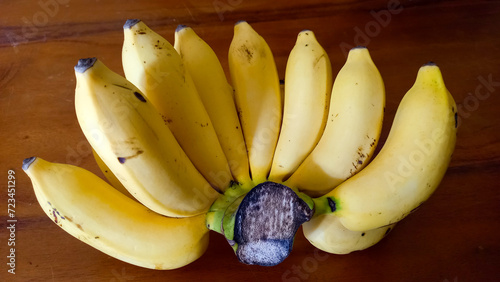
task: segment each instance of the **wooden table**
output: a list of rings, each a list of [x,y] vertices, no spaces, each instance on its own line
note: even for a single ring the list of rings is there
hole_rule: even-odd
[[[101,1],[58,0],[24,1],[2,1],[0,24],[0,113],[2,142],[0,164],[2,176],[0,239],[2,263],[0,281],[196,281],[345,281],[500,281],[500,196],[498,183],[500,170],[500,1],[433,1],[429,0],[343,1],[272,1],[252,0],[160,1]],[[418,68],[430,60],[440,65],[447,86],[459,106],[459,130],[456,148],[449,170],[437,191],[419,210],[402,221],[388,237],[372,248],[347,255],[327,254],[312,247],[299,230],[291,255],[280,265],[273,267],[248,266],[239,263],[224,238],[212,232],[208,250],[200,259],[181,269],[169,271],[148,270],[121,262],[94,249],[67,234],[47,218],[36,201],[30,181],[21,168],[22,159],[36,155],[51,161],[78,165],[101,175],[76,119],[74,105],[75,81],[73,67],[79,58],[95,56],[121,74],[122,24],[129,18],[139,18],[172,42],[177,24],[188,24],[213,47],[227,71],[227,53],[235,21],[245,19],[268,41],[275,56],[279,74],[283,79],[286,60],[298,33],[304,29],[311,29],[328,52],[336,75],[345,60],[345,50],[356,45],[367,45],[385,81],[387,104],[381,146],[386,137],[399,102],[414,81]],[[15,237],[16,275],[8,274],[6,265],[10,233],[7,228],[7,172],[14,169],[16,178]]]

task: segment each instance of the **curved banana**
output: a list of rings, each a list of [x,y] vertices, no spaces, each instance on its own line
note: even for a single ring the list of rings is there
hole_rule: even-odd
[[[228,160],[232,174],[235,180],[240,183],[249,183],[250,181],[248,158],[244,139],[233,96],[233,88],[228,82],[221,64],[215,53],[209,45],[198,36],[192,28],[181,25],[176,29],[174,47],[180,55],[185,68],[187,69],[193,79],[196,88],[213,124],[222,148]]]
[[[40,158],[28,158],[23,163],[23,168],[32,181],[37,200],[48,217],[68,233],[95,248],[117,259],[142,267],[154,269],[175,269],[188,264],[199,258],[206,250],[209,240],[208,230],[205,225],[204,215],[186,218],[168,218],[155,213],[145,207],[122,194],[107,183],[89,171],[75,166],[48,162]]]
[[[298,34],[295,45],[290,53],[287,63],[285,73],[283,121],[274,157],[269,179],[276,182],[281,182],[291,175],[315,147],[321,136],[326,124],[332,86],[332,76],[331,65],[328,55],[318,42],[313,32],[309,30],[304,30]]]
[[[319,249],[329,253],[338,254],[347,254],[352,252],[366,249],[374,245],[384,238],[394,227],[396,224],[394,224],[367,231],[352,231],[345,228],[340,221],[338,217],[325,214],[313,217],[310,221],[306,222],[302,225],[304,235],[310,243]]]
[[[181,146],[195,166],[214,188],[223,191],[228,187],[232,177],[228,162],[217,137],[214,127],[198,93],[195,84],[177,52],[167,40],[152,30],[140,20],[127,20],[124,26],[124,38],[122,54],[123,66],[126,78],[140,89],[149,99],[161,114]]]
[[[317,201],[329,202],[332,213],[327,216],[337,216],[345,227],[350,230],[357,231],[369,230],[397,222],[403,218],[425,201],[435,191],[447,169],[456,143],[456,130],[457,108],[453,98],[446,88],[439,67],[430,62],[419,69],[415,83],[403,98],[398,108],[388,137],[380,152],[371,163],[360,172],[340,185]]]
[[[320,140],[311,153],[284,184],[290,187],[295,187],[307,194],[314,197],[324,195],[348,178],[354,175],[366,165],[374,153],[381,132],[385,102],[385,91],[382,78],[371,58],[367,48],[363,47],[357,47],[350,50],[347,60],[335,79],[332,90],[327,124]]]
[[[264,39],[245,21],[240,21],[234,25],[234,35],[229,48],[228,60],[231,79],[235,92],[235,99],[247,148],[252,180],[257,184],[266,181],[270,170],[280,128],[282,116],[282,102],[278,75],[272,52]]]
[[[132,84],[123,77],[107,68],[100,60],[92,59],[81,59],[75,67],[75,72],[77,83],[75,93],[75,104],[78,121],[84,134],[92,147],[131,194],[142,203],[154,211],[167,216],[191,216],[206,212],[212,203],[219,195],[192,164],[150,101]]]

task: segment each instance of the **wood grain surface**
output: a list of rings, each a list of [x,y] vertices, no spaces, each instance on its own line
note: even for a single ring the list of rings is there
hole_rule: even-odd
[[[433,281],[437,282],[500,281],[500,186],[500,1],[438,1],[422,0],[344,1],[252,0],[163,1],[103,1],[57,0],[23,1],[0,2],[0,117],[1,125],[0,170],[1,180],[0,281]],[[430,60],[440,65],[447,86],[459,106],[459,128],[456,148],[450,167],[439,188],[421,208],[398,224],[394,231],[374,247],[347,255],[333,255],[314,249],[299,231],[291,255],[280,265],[273,267],[248,266],[239,263],[223,237],[212,232],[208,250],[198,261],[177,270],[163,271],[143,269],[114,259],[70,236],[47,218],[36,201],[30,181],[20,167],[25,157],[38,156],[50,161],[75,164],[101,175],[77,122],[74,107],[75,81],[73,67],[79,58],[96,56],[112,69],[121,73],[122,24],[129,18],[139,18],[172,42],[177,24],[189,25],[212,46],[227,72],[227,53],[236,20],[247,20],[267,41],[275,56],[280,78],[284,77],[286,60],[298,33],[304,29],[312,29],[331,58],[334,75],[343,66],[347,49],[357,45],[367,46],[384,79],[387,96],[386,113],[380,147],[384,142],[401,98],[414,82],[418,68]],[[9,238],[7,204],[7,172],[14,169],[16,178],[15,236],[16,274],[8,274]]]

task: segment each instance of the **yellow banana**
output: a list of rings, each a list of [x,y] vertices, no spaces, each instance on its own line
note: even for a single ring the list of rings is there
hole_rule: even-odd
[[[252,180],[257,184],[266,181],[270,170],[280,128],[282,116],[282,101],[278,75],[272,52],[264,39],[245,21],[240,21],[234,25],[234,35],[229,48],[228,60],[231,79],[235,92],[235,99],[247,148]]]
[[[223,191],[228,187],[232,177],[228,162],[220,144],[209,116],[196,89],[195,85],[188,71],[184,66],[180,56],[170,43],[160,35],[156,33],[140,20],[128,20],[124,26],[124,40],[122,54],[123,67],[126,78],[140,89],[149,99],[161,114],[181,146],[195,166],[214,188]]]
[[[77,83],[75,93],[75,102],[77,117],[82,130],[92,147],[131,194],[142,203],[154,211],[167,216],[191,216],[206,212],[218,194],[203,177],[188,158],[150,101],[131,83],[121,76],[107,68],[100,60],[92,59],[81,59],[75,67],[75,72]]]
[[[31,179],[37,199],[47,216],[64,230],[73,236],[95,248],[117,259],[142,267],[154,269],[175,269],[188,264],[199,258],[206,250],[209,240],[208,230],[205,226],[204,215],[200,215],[188,218],[168,218],[155,213],[119,192],[107,183],[89,171],[75,166],[48,162],[40,158],[28,158],[23,163],[23,169]]]
[[[228,160],[232,174],[235,180],[243,184],[249,183],[250,181],[248,158],[243,134],[234,102],[232,86],[228,82],[221,64],[215,53],[208,44],[199,37],[192,28],[181,25],[176,29],[174,47],[180,55],[185,68],[187,69],[193,79],[196,88],[213,124],[222,148]]]
[[[285,180],[291,175],[315,147],[321,136],[326,124],[332,86],[332,76],[331,65],[328,55],[318,42],[313,32],[308,29],[299,33],[294,47],[290,53],[287,63],[285,73],[283,121],[274,157],[269,179],[278,182]]]
[[[394,224],[367,231],[352,231],[345,228],[340,221],[338,217],[326,214],[323,214],[312,218],[310,221],[306,222],[302,225],[304,235],[310,243],[319,249],[329,253],[338,254],[347,254],[352,252],[366,249],[374,245],[384,238],[394,227],[396,224]]]
[[[369,230],[397,222],[403,218],[425,201],[432,194],[439,184],[447,169],[453,152],[456,140],[456,128],[457,108],[453,98],[446,88],[439,67],[430,62],[419,69],[415,83],[403,98],[398,108],[388,137],[380,152],[371,163],[360,172],[324,196],[316,200],[316,202],[329,202],[332,213],[327,216],[337,216],[345,227],[350,230],[357,231]]]
[[[385,102],[385,91],[383,81],[379,72],[372,60],[366,47],[357,47],[350,50],[346,63],[338,74],[333,85],[327,124],[322,136],[317,145],[311,153],[284,184],[290,187],[295,187],[313,197],[324,195],[341,183],[361,170],[368,162],[373,154],[381,132]]]

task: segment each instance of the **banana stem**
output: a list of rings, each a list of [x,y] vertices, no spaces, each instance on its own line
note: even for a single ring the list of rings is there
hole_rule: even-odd
[[[241,262],[248,264],[267,266],[277,265],[285,259],[291,251],[295,235],[299,227],[313,216],[314,204],[311,198],[284,185],[268,181],[259,184],[248,191],[239,186],[230,187],[223,196],[214,203],[206,216],[207,227],[216,232],[223,234]]]
[[[324,214],[334,213],[339,207],[338,206],[338,202],[332,197],[320,197],[316,198],[313,198],[314,206],[315,210],[314,213],[314,217]]]

